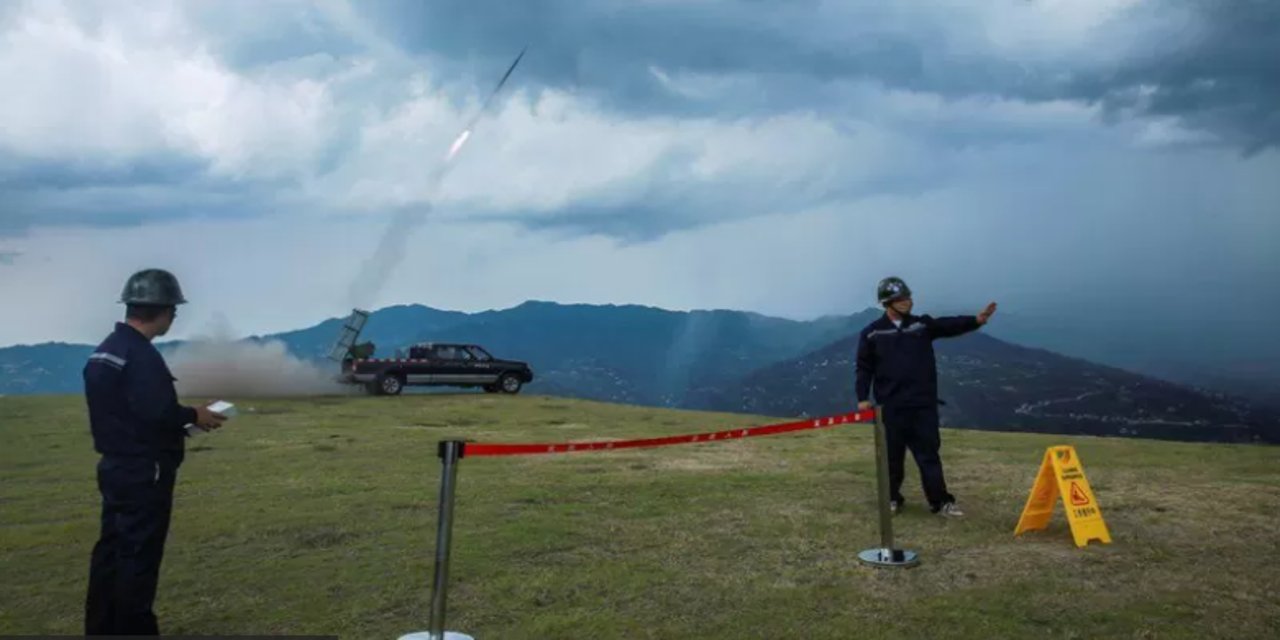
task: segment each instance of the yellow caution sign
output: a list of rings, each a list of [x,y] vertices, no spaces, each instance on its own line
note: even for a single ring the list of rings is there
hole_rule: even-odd
[[[1058,496],[1062,496],[1064,509],[1077,547],[1085,547],[1091,539],[1110,544],[1111,539],[1099,506],[1083,470],[1082,463],[1071,445],[1048,447],[1028,500],[1014,532],[1015,536],[1027,531],[1043,530],[1051,519]]]

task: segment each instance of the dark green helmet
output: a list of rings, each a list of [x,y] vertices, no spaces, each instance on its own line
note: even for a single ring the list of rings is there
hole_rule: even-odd
[[[880,303],[885,304],[898,300],[908,298],[912,296],[911,290],[901,278],[895,277],[888,277],[880,281],[877,288],[877,296]]]
[[[180,286],[175,276],[170,272],[160,269],[146,269],[133,274],[125,284],[120,301],[126,304],[149,306],[174,306],[186,303]]]

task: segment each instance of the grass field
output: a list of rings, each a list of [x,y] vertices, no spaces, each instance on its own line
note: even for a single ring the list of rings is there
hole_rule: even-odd
[[[950,484],[969,517],[947,522],[923,508],[915,468],[907,476],[908,510],[894,521],[899,544],[922,554],[916,569],[877,569],[860,564],[855,554],[878,543],[871,429],[853,426],[763,438],[657,449],[461,461],[448,627],[483,638],[1280,638],[1280,448],[946,430],[943,451]],[[436,441],[454,437],[513,442],[642,437],[765,424],[777,419],[643,409],[531,396],[507,397],[465,394],[240,402],[244,414],[220,432],[192,440],[181,472],[157,605],[162,631],[169,634],[336,634],[345,639],[389,638],[426,628],[439,477]],[[77,397],[0,397],[0,553],[0,634],[79,633],[89,553],[96,536],[98,500],[83,401]],[[1046,445],[1075,444],[1115,542],[1076,549],[1060,508],[1049,530],[1015,539],[1012,532]]]

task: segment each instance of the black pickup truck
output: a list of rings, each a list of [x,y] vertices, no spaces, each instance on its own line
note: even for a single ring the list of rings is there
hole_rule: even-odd
[[[467,388],[483,388],[486,392],[516,394],[526,384],[533,380],[533,373],[527,363],[496,358],[479,345],[452,343],[425,343],[411,346],[407,358],[371,358],[371,348],[364,353],[356,353],[343,360],[341,381],[352,384],[363,384],[372,395],[397,395],[407,386],[447,386]]]

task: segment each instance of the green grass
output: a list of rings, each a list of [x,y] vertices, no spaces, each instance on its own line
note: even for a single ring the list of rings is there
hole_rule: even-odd
[[[1275,638],[1280,627],[1280,448],[956,431],[943,433],[947,478],[969,517],[948,522],[925,511],[914,466],[907,476],[908,511],[894,520],[899,545],[920,552],[923,564],[905,571],[861,565],[855,554],[878,543],[871,430],[856,426],[745,440],[640,450],[510,458],[469,458],[460,465],[448,626],[482,638],[997,638]],[[163,632],[174,634],[339,634],[343,639],[390,638],[427,627],[439,475],[436,441],[455,437],[509,442],[641,437],[766,424],[773,419],[644,409],[530,396],[512,398],[467,394],[338,399],[242,401],[243,414],[218,433],[192,440],[182,468],[157,602]],[[76,397],[0,397],[0,553],[0,634],[79,633],[90,549],[96,538],[98,499],[83,400]],[[1114,538],[1113,544],[1074,548],[1060,507],[1049,530],[1014,538],[1012,532],[1047,445],[1075,444]]]

